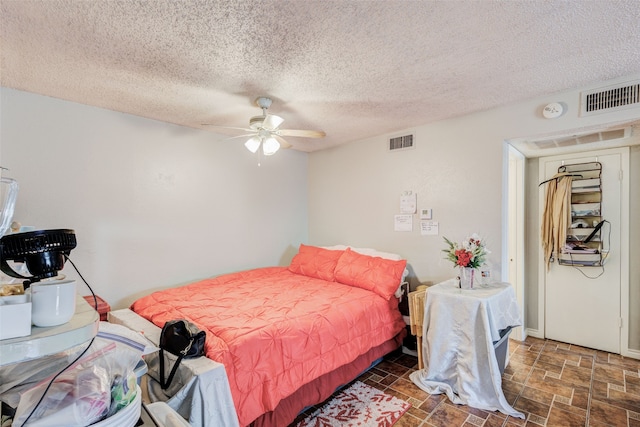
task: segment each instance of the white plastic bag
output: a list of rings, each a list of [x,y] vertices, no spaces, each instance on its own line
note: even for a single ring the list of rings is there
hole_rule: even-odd
[[[146,344],[121,335],[111,328],[103,327],[101,322],[100,331],[85,355],[76,363],[56,378],[52,383],[50,379],[43,381],[21,394],[13,423],[14,427],[26,426],[31,427],[85,427],[112,415],[129,404],[135,399],[137,391],[134,369],[141,359]],[[42,401],[38,402],[44,394]]]
[[[42,382],[22,394],[12,425],[18,427],[25,425],[31,427],[85,427],[102,419],[108,412],[111,402],[111,377],[107,362],[112,356],[116,347],[113,343],[97,351],[91,352],[78,361],[75,365],[60,375],[52,383],[48,380]]]

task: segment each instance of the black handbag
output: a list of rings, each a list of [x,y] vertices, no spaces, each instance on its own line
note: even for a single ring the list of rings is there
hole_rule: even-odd
[[[182,359],[196,358],[204,355],[204,349],[206,333],[202,331],[195,325],[187,320],[180,319],[167,321],[162,329],[159,342],[160,352],[160,381],[162,389],[168,388],[171,383],[179,365]],[[176,356],[177,360],[171,369],[169,376],[165,383],[164,354],[164,350]]]

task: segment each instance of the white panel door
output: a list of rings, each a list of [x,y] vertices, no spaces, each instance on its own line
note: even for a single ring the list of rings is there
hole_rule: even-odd
[[[609,254],[602,267],[580,267],[559,265],[555,259],[544,273],[545,299],[545,338],[620,354],[621,296],[621,258],[620,254],[621,210],[621,199],[622,153],[617,150],[604,150],[599,152],[593,152],[541,158],[539,164],[541,181],[549,178],[558,172],[558,166],[597,161],[602,164],[601,184],[602,188],[602,218],[607,221],[602,228],[601,235],[605,249],[609,249]],[[546,186],[542,184],[540,194],[540,218],[542,218]]]

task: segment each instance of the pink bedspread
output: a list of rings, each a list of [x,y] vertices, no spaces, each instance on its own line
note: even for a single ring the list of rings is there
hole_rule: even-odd
[[[153,293],[136,301],[130,308],[161,328],[167,320],[183,318],[191,320],[207,333],[206,352],[208,357],[225,365],[240,424],[246,426],[263,413],[273,410],[283,398],[287,397],[302,385],[356,359],[359,355],[397,335],[406,327],[397,307],[397,299],[386,300],[374,292],[334,282],[329,282],[293,273],[285,267],[270,267],[225,275],[181,287]]]

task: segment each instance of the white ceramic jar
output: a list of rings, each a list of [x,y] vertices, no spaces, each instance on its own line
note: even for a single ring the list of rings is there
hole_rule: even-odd
[[[76,282],[73,280],[65,280],[63,281],[39,282],[35,283],[30,286],[32,307],[32,322],[34,326],[41,327],[47,327],[60,325],[69,321],[75,313],[76,301]]]

